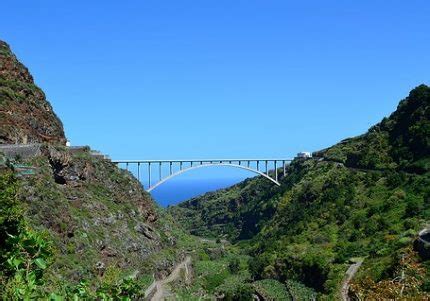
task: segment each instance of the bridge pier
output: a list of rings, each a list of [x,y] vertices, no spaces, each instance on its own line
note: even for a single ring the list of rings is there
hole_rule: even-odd
[[[148,188],[152,187],[151,186],[151,163],[148,163]]]
[[[285,161],[281,161],[283,162],[283,175],[285,178],[286,172],[286,162]]]

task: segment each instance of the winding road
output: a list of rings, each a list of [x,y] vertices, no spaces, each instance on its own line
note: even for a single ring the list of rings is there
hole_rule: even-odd
[[[152,295],[149,300],[154,301],[159,301],[163,300],[170,295],[170,291],[168,285],[181,277],[181,270],[185,270],[185,281],[189,281],[190,273],[191,257],[187,256],[184,260],[176,265],[174,269],[166,278],[154,281],[151,285],[145,292],[145,297],[150,298],[148,297]]]

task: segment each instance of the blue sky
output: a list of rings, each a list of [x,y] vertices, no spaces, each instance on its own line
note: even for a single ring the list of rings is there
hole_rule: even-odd
[[[4,0],[1,5],[0,38],[8,42],[20,59],[27,65],[64,124],[67,135],[74,145],[88,144],[116,159],[132,159],[234,157],[289,157],[302,150],[317,150],[331,145],[344,138],[360,134],[394,110],[399,100],[407,95],[410,89],[421,83],[429,84],[430,56],[430,4],[428,0],[396,1],[371,0],[367,1],[234,1],[228,0],[196,1],[34,1]]]

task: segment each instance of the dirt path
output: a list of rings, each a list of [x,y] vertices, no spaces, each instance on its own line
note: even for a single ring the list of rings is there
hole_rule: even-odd
[[[363,259],[359,259],[354,263],[350,265],[350,266],[346,272],[345,277],[342,284],[341,291],[341,296],[343,301],[349,301],[350,299],[348,295],[350,284],[350,282],[363,262]]]
[[[149,299],[152,301],[159,301],[163,300],[171,294],[169,289],[168,284],[180,278],[181,274],[181,270],[185,270],[185,281],[189,281],[189,268],[191,264],[191,257],[187,255],[186,259],[175,266],[174,270],[166,278],[156,281],[146,290],[145,295],[148,296],[155,290],[155,294]]]
[[[197,238],[202,242],[217,244],[217,240],[216,239],[212,239],[199,237]],[[229,241],[225,239],[221,239],[219,242],[224,245],[226,244],[230,244],[230,242]]]

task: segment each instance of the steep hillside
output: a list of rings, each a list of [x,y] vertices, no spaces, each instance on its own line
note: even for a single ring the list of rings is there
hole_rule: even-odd
[[[42,90],[35,85],[32,77],[27,68],[19,62],[6,43],[0,40],[0,144],[9,143],[22,143],[45,142],[65,144],[65,138],[62,124],[53,111]]]
[[[423,85],[412,90],[407,98],[401,101],[396,111],[362,136],[346,140],[328,149],[315,153],[316,157],[309,160],[295,160],[288,169],[288,175],[281,180],[282,186],[267,193],[257,193],[264,186],[263,179],[254,179],[225,190],[188,201],[169,211],[184,221],[192,232],[216,236],[222,234],[239,243],[252,257],[250,269],[254,279],[273,278],[281,281],[296,280],[318,291],[321,298],[339,298],[340,286],[350,259],[358,257],[366,258],[356,277],[352,294],[356,297],[375,299],[403,295],[412,298],[428,296],[430,289],[430,263],[419,258],[412,250],[412,243],[418,231],[430,223],[430,88]],[[241,241],[241,233],[249,233],[243,238],[252,238],[245,242]],[[230,209],[232,204],[238,204],[236,212]],[[243,227],[236,231],[231,230],[236,226]],[[216,216],[210,211],[216,207]]]
[[[117,298],[141,298],[150,282],[167,274],[176,262],[183,258],[186,245],[182,240],[189,239],[156,205],[132,174],[119,168],[114,164],[91,154],[90,148],[70,149],[64,146],[65,139],[61,123],[46,100],[42,91],[34,85],[33,80],[27,69],[18,61],[4,42],[0,42],[0,143],[38,143],[31,146],[32,151],[25,154],[6,157],[0,153],[0,300],[45,299],[50,295],[70,299],[96,299],[111,300]]]

